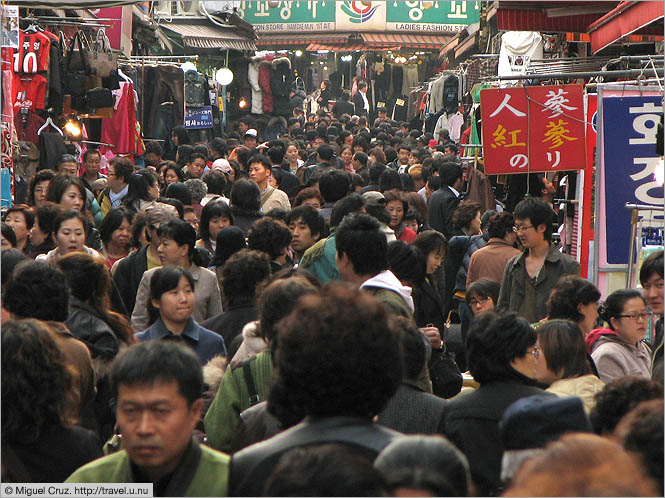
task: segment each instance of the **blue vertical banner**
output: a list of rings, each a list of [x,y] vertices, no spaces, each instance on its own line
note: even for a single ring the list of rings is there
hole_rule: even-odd
[[[654,174],[660,159],[656,152],[657,127],[662,113],[662,96],[631,96],[627,97],[607,97],[602,99],[603,139],[603,159],[602,163],[604,183],[599,201],[603,203],[605,214],[604,220],[599,221],[604,224],[606,238],[607,264],[624,265],[628,263],[631,226],[631,212],[625,208],[626,202],[645,205],[663,206],[664,192],[663,186],[656,182]]]

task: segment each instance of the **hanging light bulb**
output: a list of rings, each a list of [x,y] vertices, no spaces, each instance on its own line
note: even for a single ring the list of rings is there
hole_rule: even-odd
[[[296,50],[295,52],[295,56],[297,57],[301,57],[303,54],[302,50]]]
[[[63,128],[66,134],[73,140],[80,139],[82,134],[82,128],[80,124],[75,116],[70,116],[65,124]]]
[[[242,110],[243,110],[248,107],[248,102],[246,98],[244,97],[243,97],[239,100],[238,107]]]

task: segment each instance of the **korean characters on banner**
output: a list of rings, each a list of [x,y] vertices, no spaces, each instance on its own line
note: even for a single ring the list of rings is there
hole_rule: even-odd
[[[572,170],[584,169],[586,161],[585,154],[585,127],[582,85],[556,85],[513,88],[485,89],[481,91],[482,137],[486,174],[502,174]]]
[[[657,128],[662,110],[662,96],[638,96],[602,97],[602,136],[601,184],[599,196],[602,203],[600,213],[601,237],[603,230],[607,241],[605,251],[600,250],[600,265],[627,264],[629,257],[629,245],[631,226],[631,212],[624,207],[626,203],[645,205],[663,206],[664,192],[662,183],[658,181],[655,175],[660,158],[656,151]],[[662,227],[662,211],[656,212],[645,210],[639,213],[648,217],[655,216],[654,225]]]

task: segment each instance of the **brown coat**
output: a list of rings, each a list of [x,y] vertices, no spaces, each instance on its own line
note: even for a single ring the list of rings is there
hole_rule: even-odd
[[[501,284],[504,270],[509,259],[522,253],[502,238],[490,238],[488,244],[484,247],[474,252],[471,257],[467,273],[466,288],[472,283],[481,278],[488,278]]]

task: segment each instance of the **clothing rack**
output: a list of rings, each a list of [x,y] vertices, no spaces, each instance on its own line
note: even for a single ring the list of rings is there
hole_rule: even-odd
[[[57,26],[73,26],[93,28],[102,28],[111,27],[111,24],[104,24],[96,22],[86,22],[78,20],[72,20],[70,21],[65,18],[50,16],[29,16],[20,18],[21,21],[29,21],[38,24]],[[107,19],[90,19],[93,21],[101,21]],[[114,20],[113,18],[108,20]]]
[[[634,76],[638,77],[643,76],[662,76],[665,72],[665,68],[646,68],[642,69],[619,70],[603,71],[582,72],[564,73],[534,74],[529,74],[505,76],[496,76],[481,78],[481,81],[496,81],[519,80],[537,80],[560,79],[573,79],[593,77],[630,77]]]

